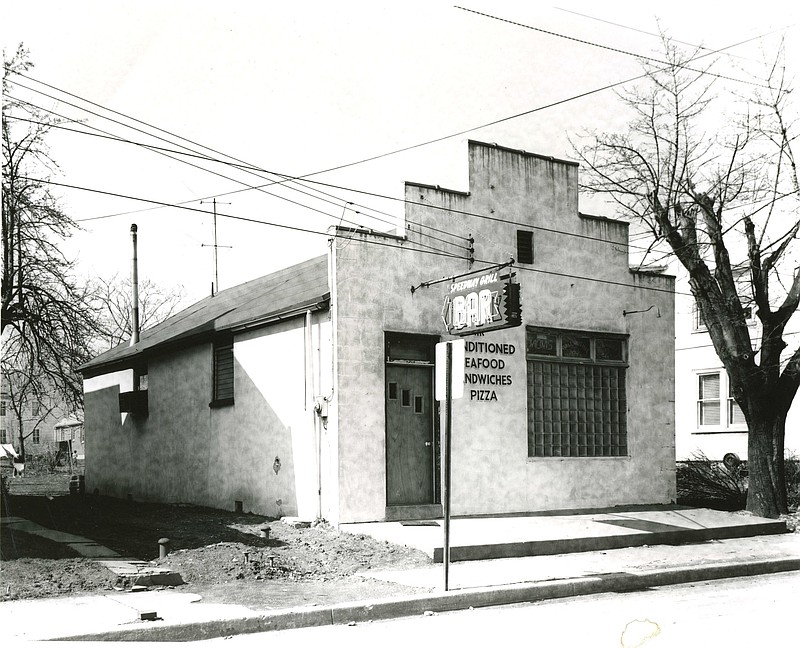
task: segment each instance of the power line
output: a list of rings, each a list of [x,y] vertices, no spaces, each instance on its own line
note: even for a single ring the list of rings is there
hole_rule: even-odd
[[[174,157],[160,150],[155,151],[156,152],[176,161],[181,162],[190,166],[239,183],[251,188],[254,188],[266,194],[305,208],[332,218],[337,218],[337,217],[328,213],[305,204],[265,190],[261,187],[254,187],[243,182],[213,171],[198,166],[186,161]],[[93,220],[97,220],[105,218],[105,216],[81,219],[76,219],[76,222],[84,222]],[[129,127],[115,120],[98,115],[92,111],[85,111],[118,124],[127,127]],[[448,245],[453,245],[467,251],[469,248],[465,246],[459,246],[453,243],[439,239],[444,243]],[[420,241],[416,244],[433,250],[438,249],[433,246],[427,244]],[[292,190],[297,191],[302,194],[307,195],[313,198],[315,198],[309,194],[299,189],[296,189],[292,187],[286,187]],[[41,110],[47,110],[30,103],[20,100],[16,100]],[[349,219],[344,219],[348,223],[358,227],[363,227],[363,226]],[[334,203],[328,200],[316,198],[318,200],[339,206],[339,203]],[[54,111],[47,111],[66,120],[67,118],[60,115]],[[149,144],[140,144],[143,148],[150,149]],[[96,127],[90,126],[89,127],[104,133],[104,131]],[[63,102],[80,109],[83,109],[69,102]],[[28,88],[22,84],[18,84],[22,87],[26,88],[34,92],[38,91]],[[136,144],[137,143],[122,139],[121,141],[128,143]],[[336,219],[341,223],[343,219],[343,216]],[[223,164],[229,164],[224,161],[219,161]],[[345,202],[345,209],[349,203]],[[182,152],[176,152],[181,156]],[[281,183],[272,183],[276,185]],[[41,93],[48,97],[45,93]],[[134,129],[139,131],[142,129]],[[81,132],[80,130],[75,132]],[[165,139],[159,137],[159,139]],[[429,234],[424,236],[430,236]],[[107,136],[109,135],[106,131]],[[264,171],[268,173],[270,172]]]
[[[135,142],[126,138],[118,137],[114,136],[107,132],[94,126],[84,125],[87,127],[105,134],[105,138],[117,140],[121,142],[132,144],[154,151],[174,160],[238,183],[244,185],[245,189],[237,191],[255,190],[302,206],[302,204],[279,195],[265,190],[265,186],[281,185],[289,189],[318,200],[339,206],[343,202],[345,207],[350,204],[354,204],[352,202],[313,188],[308,189],[335,199],[337,203],[331,203],[331,201],[309,194],[305,191],[289,185],[288,182],[295,180],[290,176],[267,170],[238,160],[223,153],[219,153],[234,160],[241,163],[233,163],[196,152],[187,153],[175,150],[144,143]],[[269,184],[256,186],[231,178],[214,171],[197,166],[183,160],[177,159],[166,153],[173,153],[180,155],[195,157],[233,167],[250,173],[261,179],[270,180]],[[162,137],[155,135],[108,117],[69,102],[32,88],[21,83],[17,82],[17,85],[30,91],[61,102],[72,107],[125,127],[166,142],[172,143]],[[153,129],[170,134],[172,136],[187,141],[191,141],[178,135],[170,133],[156,126],[151,125],[134,118],[112,110],[99,106],[101,108],[120,115],[137,122],[142,123]],[[57,113],[51,109],[44,108],[23,100],[15,99],[18,102],[49,113],[57,116],[68,121],[75,121]],[[395,221],[388,221],[375,215],[374,213],[363,213],[356,210],[352,210],[357,214],[361,214],[379,222],[391,225],[395,225]],[[467,251],[467,246],[461,245],[421,232],[420,234],[439,241],[447,245],[451,245]],[[20,75],[37,83],[41,83],[46,86],[53,88],[57,91],[75,97],[73,94],[37,80],[25,75]],[[394,218],[394,216],[385,212],[363,205],[359,206],[370,211]],[[101,137],[102,136],[75,129],[71,129],[64,127],[60,127],[68,131]],[[258,174],[263,173],[279,176],[285,179],[276,181]],[[448,232],[441,232],[458,239],[465,239],[465,237]],[[357,227],[364,227],[360,224],[348,219],[345,221]],[[77,97],[78,99],[94,105],[98,105],[93,102]],[[205,148],[216,153],[218,152],[201,144],[196,145]],[[117,214],[97,217],[97,219],[117,216]],[[32,123],[43,123],[31,120],[27,120],[16,118],[21,121],[28,121]],[[228,192],[223,194],[218,194],[219,196],[228,195],[236,192]],[[57,128],[60,125],[48,125]],[[178,145],[190,151],[186,146]],[[421,227],[425,227],[423,224],[417,224]],[[212,198],[217,196],[207,197]]]
[[[282,173],[250,166],[249,168],[281,177],[288,181],[293,181],[296,183],[311,183],[381,198],[429,208],[444,211],[455,214],[465,215],[497,222],[525,227],[534,230],[546,232],[565,236],[569,236],[592,241],[606,243],[613,245],[623,245],[631,249],[649,251],[652,246],[646,247],[638,246],[631,244],[632,236],[626,244],[582,234],[549,228],[528,223],[524,223],[464,210],[458,210],[448,207],[444,207],[428,203],[424,203],[377,193],[360,190],[349,187],[341,186],[301,177],[290,176]],[[197,157],[207,161],[217,162],[224,165],[233,166],[238,168],[242,165],[233,164],[229,162],[200,154],[186,153],[182,151],[160,147],[144,143],[135,142],[125,138],[114,136],[103,130],[96,127],[87,125],[88,127],[106,134],[102,135],[69,128],[55,124],[51,127],[59,128],[80,134],[88,135],[125,143],[132,144],[159,152],[170,152],[180,155],[186,155],[192,157]],[[307,208],[332,218],[337,218],[336,216],[328,214],[312,207],[289,199],[271,192],[263,191],[263,193],[291,202],[299,206]],[[81,219],[76,219],[76,222],[84,222],[126,215],[135,212],[124,212],[120,214],[112,214]],[[46,109],[26,101],[18,99],[14,100],[48,112],[64,119],[68,121],[68,118],[54,111]],[[424,227],[458,238],[464,238],[450,232],[412,221],[407,221],[420,227]],[[464,250],[469,250],[468,246],[462,246],[428,234],[420,233],[420,234]],[[221,196],[248,190],[253,189],[261,190],[264,187],[252,187],[246,183],[234,180],[246,185],[245,189],[234,192],[229,192],[217,195]],[[26,122],[47,125],[43,122],[20,118],[11,116],[15,119]],[[192,166],[227,179],[228,177],[206,169],[189,164]],[[288,186],[285,183],[273,182],[270,184],[281,184],[306,195],[313,197],[306,193]],[[194,199],[180,203],[171,203],[176,205],[187,204],[197,201]],[[360,225],[348,219],[344,219],[349,223],[360,227]],[[357,204],[350,202],[345,202],[344,207],[351,204]],[[325,202],[339,206],[338,203],[334,203],[326,200]],[[325,192],[319,192],[325,195],[336,197]],[[373,215],[366,214],[368,217],[375,218]],[[340,224],[343,217],[338,217]],[[171,159],[181,160],[167,156]],[[87,111],[91,114],[96,114],[90,111]],[[432,249],[435,249],[431,246],[426,246]],[[343,199],[336,198],[342,202]],[[423,242],[419,245],[426,245]],[[319,191],[311,187],[312,190]],[[22,87],[27,87],[21,84]],[[119,124],[126,127],[124,124]],[[161,208],[160,206],[154,209]]]
[[[213,212],[197,208],[139,197],[64,183],[25,176],[17,176],[21,179],[71,189],[153,204],[158,206],[179,209],[209,215]],[[322,231],[241,216],[224,213],[217,211],[217,216],[257,224],[265,225],[305,233],[325,236],[329,238],[336,238],[331,233]],[[410,247],[413,243],[409,242],[409,247],[401,245],[393,245],[369,239],[364,240],[371,244],[444,257],[468,261],[468,258],[434,249],[430,250]],[[391,239],[391,235],[385,235],[380,233],[352,228],[344,228],[345,230],[350,229],[354,232],[361,232],[375,236],[384,236]],[[84,219],[76,222],[83,222],[88,219]],[[332,215],[325,214],[331,217],[336,218]]]
[[[341,168],[352,166],[383,157],[423,146],[465,134],[469,132],[490,126],[522,116],[543,110],[547,108],[555,106],[602,91],[610,88],[630,82],[630,81],[645,77],[648,74],[643,74],[635,77],[599,88],[562,100],[521,113],[511,116],[499,119],[481,126],[469,129],[433,140],[394,151],[369,158],[359,161],[320,171],[302,176],[293,177],[296,180],[303,179],[313,175],[317,175]],[[92,105],[98,106],[115,114],[121,115],[136,122],[144,124],[151,128],[163,132],[170,134],[172,136],[194,144],[215,152],[218,152],[213,149],[194,142],[193,141],[171,133],[163,129],[153,126],[135,118],[125,115],[114,110],[105,108],[91,101],[78,97],[75,95],[66,91],[61,90],[56,87],[40,81],[16,71],[11,70],[16,74],[35,82],[54,89],[87,102]],[[763,36],[758,36],[718,50],[715,50],[711,53],[717,53],[756,39]],[[301,203],[297,203],[278,195],[268,192],[264,192],[271,195],[302,205]],[[248,186],[247,183],[245,183],[228,178],[246,186]],[[242,161],[227,155],[221,154],[240,162]],[[495,17],[488,14],[480,14],[493,18]],[[705,54],[694,59],[701,58],[710,54]],[[257,189],[259,188],[250,186],[248,187],[252,189]],[[34,92],[40,92],[29,88],[27,88]],[[529,27],[529,26],[520,24],[520,26]],[[463,9],[467,11],[471,11],[473,10]],[[307,207],[311,210],[315,208]],[[481,12],[472,12],[476,14]],[[21,84],[19,84],[23,87],[27,87]],[[206,169],[202,169],[209,172],[211,172]],[[273,183],[277,185],[282,183]],[[453,233],[449,235],[456,236]],[[505,20],[503,19],[497,18],[499,20]],[[45,93],[41,93],[48,97]],[[131,128],[130,126],[124,125],[125,126]],[[79,108],[79,109],[86,110],[86,109]],[[320,211],[319,209],[314,211]],[[92,112],[87,110],[87,112]]]
[[[610,51],[661,65],[672,65],[667,62],[662,60],[613,47],[596,43],[575,37],[566,35],[510,20],[475,10],[459,6],[455,6],[455,8],[484,17],[549,35],[586,45]],[[767,89],[768,86],[754,82],[738,79],[707,71],[698,70],[683,66],[687,70],[703,74],[707,74],[714,77]],[[715,52],[709,51],[709,54]]]
[[[280,195],[265,190],[263,186],[255,186],[217,172],[175,157],[167,153],[168,149],[161,147],[155,147],[148,144],[134,142],[123,138],[118,138],[122,141],[148,149],[170,159],[218,176],[245,186],[249,190],[256,190],[266,194],[292,203],[298,205],[304,206],[303,204]],[[106,120],[110,121],[126,128],[131,128],[131,129],[149,136],[155,137],[160,140],[169,142],[166,139],[159,136],[155,136],[142,130],[123,123],[118,120],[110,118],[67,101],[61,100],[53,96],[25,85],[21,83],[17,82],[18,86],[63,103],[77,109]],[[64,119],[69,119],[52,110],[46,109],[31,103],[23,100],[15,99],[15,101],[28,105],[34,108],[48,112]],[[200,157],[205,160],[218,162],[230,166],[237,166],[221,160],[216,160],[197,153],[196,157]],[[321,201],[329,203],[330,201],[315,197],[301,190],[291,187],[286,188],[293,190]],[[86,125],[86,127],[91,128],[112,137],[108,132],[93,126]],[[348,220],[347,222],[360,227],[360,224]],[[283,183],[271,181],[269,186]],[[180,151],[176,151],[176,155],[187,155]],[[383,220],[376,217],[367,215],[380,221]],[[323,213],[317,210],[312,207],[306,206],[308,208]],[[257,176],[261,179],[269,179],[262,176]],[[158,127],[150,126],[159,130]],[[270,173],[264,170],[263,173]],[[99,219],[104,217],[96,217]],[[338,205],[338,203],[331,203]],[[180,136],[174,136],[180,138]]]
[[[159,205],[163,207],[168,207],[206,214],[212,213],[206,210],[138,197],[47,180],[20,176],[21,179],[73,189]],[[679,293],[673,290],[644,286],[635,286],[622,282],[534,268],[514,266],[518,269],[529,272],[585,281],[672,294],[679,294],[690,295],[690,293]],[[332,239],[331,233],[240,216],[225,213],[217,212],[218,216],[251,223],[276,227],[309,234],[322,235]],[[467,257],[450,254],[442,251],[421,249],[408,246],[391,244],[366,238],[362,241],[370,244],[402,250],[408,252],[416,252],[460,260],[469,261]],[[475,263],[497,266],[499,262],[480,259],[473,259]],[[363,232],[372,236],[382,236],[373,232]]]
[[[464,210],[458,210],[451,208],[399,198],[373,192],[369,192],[356,189],[309,179],[301,177],[296,177],[256,167],[249,166],[248,168],[281,177],[287,181],[293,181],[296,183],[310,183],[317,184],[346,191],[350,191],[384,199],[401,202],[408,204],[425,207],[445,211],[456,214],[465,215],[481,218],[493,221],[517,225],[521,227],[528,227],[535,230],[542,231],[589,240],[618,245],[618,242],[577,233],[569,232],[513,221],[506,219]],[[102,130],[92,126],[87,127],[106,133],[105,135],[99,135],[80,130],[67,128],[54,125],[55,128],[61,128],[76,133],[105,138],[124,143],[132,144],[153,150],[159,152],[171,152],[180,155],[189,155],[193,157],[198,157],[202,159],[240,168],[240,165],[232,165],[228,162],[199,154],[184,153],[174,149],[166,149],[162,147],[158,147],[143,143],[135,142],[124,138],[113,136]],[[453,237],[462,238],[455,234],[436,228],[412,221],[407,222],[422,227],[426,227],[436,231]],[[459,245],[428,234],[421,233],[422,235],[459,248],[467,251],[469,247]],[[115,217],[121,214],[113,214],[84,219],[79,219],[78,222],[83,222],[91,220],[98,220],[106,218]],[[14,118],[20,121],[24,121],[34,123],[44,123],[20,118]],[[17,100],[45,111],[45,109],[18,99]],[[626,246],[644,250],[648,248],[637,248],[637,246],[631,246],[629,242]],[[68,119],[52,111],[47,111],[57,116]],[[358,225],[351,220],[346,220],[351,224]],[[334,195],[324,192],[319,192],[329,196]],[[249,184],[245,190],[258,187],[250,187]],[[263,192],[269,195],[276,195],[270,192]],[[304,195],[310,195],[297,189]],[[369,214],[365,214],[371,218],[376,218]],[[311,187],[309,188],[315,191],[320,191]],[[338,203],[330,203],[330,201],[324,201],[329,203],[338,205]],[[367,209],[377,210],[367,207]],[[284,183],[272,183],[275,184],[282,184]],[[210,174],[214,172],[209,170]],[[194,201],[185,201],[188,203]],[[345,204],[354,204],[350,202]],[[230,195],[228,194],[219,194],[222,195]],[[226,178],[228,176],[221,176]],[[284,198],[279,196],[276,197]]]
[[[572,10],[559,7],[554,7],[554,9],[599,22],[646,35],[652,37],[661,38],[661,34],[651,32],[619,23],[607,20]],[[684,41],[678,39],[670,38],[671,41],[694,48],[703,50],[712,51],[711,48]],[[736,58],[745,58],[729,53],[726,55]]]
[[[535,113],[595,94],[648,76],[648,72],[624,80],[588,91],[548,104],[460,131],[451,134],[359,160],[299,176],[305,178],[361,164],[411,150],[457,137],[478,130]],[[750,38],[690,59],[691,61],[724,51],[764,37],[770,33]],[[663,68],[654,72],[662,72],[668,68]]]
[[[618,242],[582,234],[549,228],[528,223],[519,222],[469,211],[465,210],[459,210],[448,207],[444,207],[437,205],[415,201],[357,189],[350,187],[341,186],[301,177],[296,177],[256,167],[248,167],[251,169],[260,171],[281,177],[287,181],[292,181],[296,183],[311,183],[333,188],[362,194],[412,205],[425,207],[460,215],[465,215],[497,222],[504,223],[560,235],[574,237],[597,242],[608,243],[614,245],[623,245],[635,249],[647,250],[648,248]],[[54,128],[61,128],[70,132],[108,139],[114,141],[136,145],[145,148],[160,152],[170,152],[179,155],[185,155],[240,168],[241,165],[234,164],[221,160],[200,154],[185,153],[175,149],[168,149],[134,141],[108,134],[102,135],[65,127],[58,125],[53,125]],[[112,214],[82,219],[77,219],[76,222],[84,222],[120,216],[121,215],[127,215],[132,212],[127,212],[120,214]],[[447,235],[459,238],[464,238],[450,232],[412,221],[407,222],[421,227],[425,227]],[[461,249],[468,250],[468,246],[462,246],[431,235],[422,233],[422,235]],[[42,122],[11,116],[11,118],[20,121],[39,124],[46,124]],[[345,208],[350,204],[354,204],[360,206],[365,206],[360,204],[346,201]],[[176,205],[192,203],[196,201],[196,199],[182,203],[175,203]],[[53,111],[48,111],[52,114],[66,118]],[[33,104],[17,99],[16,100],[33,106]],[[351,224],[359,225],[350,220],[345,221]],[[248,187],[242,191],[246,191],[256,187]],[[334,196],[325,192],[319,192],[329,196]],[[91,126],[87,126],[96,130],[101,130]],[[376,218],[369,214],[364,214],[372,218]],[[270,195],[275,195],[270,192],[264,192]],[[328,201],[324,201],[333,204],[339,204]],[[301,191],[305,195],[311,195]],[[367,209],[378,211],[368,207]],[[220,195],[230,195],[228,194],[217,194]],[[333,219],[336,216],[330,215]],[[311,187],[312,190],[319,191]],[[284,184],[282,183],[272,183],[275,184]]]

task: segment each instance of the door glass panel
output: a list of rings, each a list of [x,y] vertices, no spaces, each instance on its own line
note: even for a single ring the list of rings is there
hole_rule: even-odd
[[[414,409],[415,413],[419,414],[423,414],[423,396],[414,396]]]
[[[401,405],[405,407],[411,407],[411,389],[401,389]]]
[[[398,386],[396,382],[388,382],[388,398],[391,400],[396,400],[398,397]]]

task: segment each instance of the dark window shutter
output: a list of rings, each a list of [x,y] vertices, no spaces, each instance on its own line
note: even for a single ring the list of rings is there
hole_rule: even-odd
[[[534,263],[533,240],[533,231],[517,230],[517,263],[530,264]]]
[[[215,342],[214,347],[214,400],[217,401],[231,399],[234,397],[234,373],[233,350],[233,340],[228,340]]]

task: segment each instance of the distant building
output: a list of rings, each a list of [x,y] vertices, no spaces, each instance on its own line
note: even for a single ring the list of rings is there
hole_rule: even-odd
[[[453,402],[452,511],[455,516],[666,503],[675,500],[673,278],[628,268],[628,224],[578,213],[578,164],[478,142],[469,142],[469,192],[407,182],[405,223],[396,234],[335,228],[327,254],[208,297],[146,332],[135,345],[117,347],[80,368],[85,378],[86,488],[108,495],[153,501],[184,502],[277,516],[322,517],[334,523],[441,516],[441,436],[444,408],[435,398],[435,344],[466,332],[464,397]],[[511,314],[515,290],[521,291],[522,325],[490,331]]]
[[[18,452],[20,448],[20,435],[19,426],[21,417],[26,456],[36,456],[51,452],[72,452],[73,446],[83,454],[83,425],[79,423],[79,429],[72,428],[71,434],[60,433],[57,429],[59,422],[65,420],[66,408],[56,399],[49,396],[41,400],[32,398],[27,398],[21,401],[15,401],[11,393],[4,390],[0,396],[0,444],[11,444]],[[71,417],[71,421],[78,421],[76,417]],[[67,436],[74,437],[66,440]]]

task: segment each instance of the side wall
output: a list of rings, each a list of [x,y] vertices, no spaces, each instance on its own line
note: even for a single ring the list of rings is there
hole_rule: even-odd
[[[629,456],[617,458],[528,458],[525,327],[488,333],[470,340],[514,345],[514,353],[502,356],[510,384],[495,387],[497,400],[478,400],[467,385],[465,397],[453,404],[453,514],[464,515],[674,502],[673,325],[673,283],[670,277],[632,274],[628,268],[627,227],[619,222],[578,216],[577,165],[482,145],[470,146],[470,194],[420,185],[407,185],[407,241],[356,235],[335,251],[336,277],[334,290],[339,420],[338,436],[341,522],[384,519],[386,502],[384,333],[422,333],[447,339],[440,315],[448,281],[410,291],[411,286],[486,267],[477,262],[472,268],[464,258],[468,236],[473,236],[476,259],[502,263],[516,254],[516,230],[534,230],[534,264],[514,268],[522,291],[524,325],[628,334],[627,406]],[[622,312],[652,307],[649,312],[626,315]],[[488,355],[470,352],[467,359]]]
[[[118,392],[132,389],[132,371],[123,371],[85,380],[86,421],[86,487],[105,495],[138,500],[196,504],[231,510],[241,501],[243,510],[274,516],[302,516],[312,520],[319,513],[316,487],[318,434],[322,427],[314,409],[314,396],[330,389],[330,321],[327,313],[314,314],[309,347],[305,319],[301,317],[265,328],[239,334],[234,339],[235,405],[210,409],[213,362],[210,342],[159,356],[148,361],[148,415],[142,418],[119,413]]]

